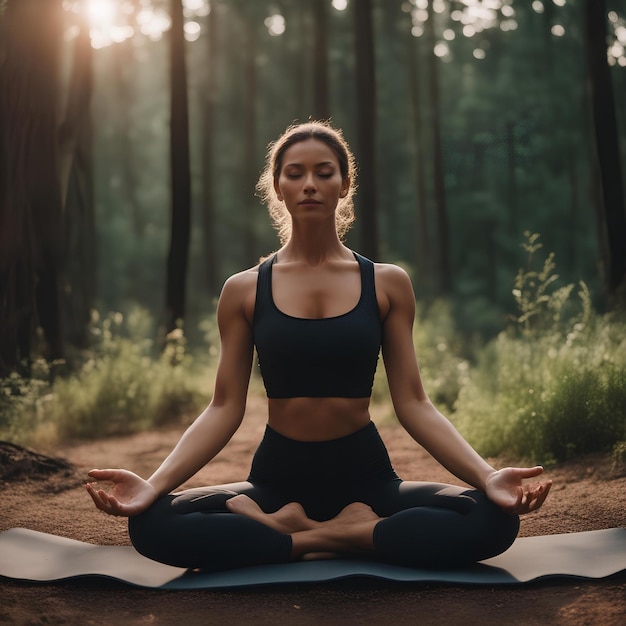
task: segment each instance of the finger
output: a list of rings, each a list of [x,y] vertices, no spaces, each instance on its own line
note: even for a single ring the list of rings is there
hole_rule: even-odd
[[[94,502],[94,503],[97,507],[99,503],[96,495],[91,484],[87,483],[86,482],[85,487],[89,495]]]
[[[113,481],[119,478],[122,472],[118,470],[110,469],[92,469],[87,475],[97,480],[106,480]]]
[[[119,516],[123,515],[123,506],[113,495],[105,494],[107,502],[107,512],[112,515]]]
[[[102,510],[111,515],[116,516],[125,516],[126,505],[118,501],[116,497],[108,493],[103,490],[99,490],[98,494],[102,501],[104,506]]]
[[[102,490],[96,490],[91,484],[87,483],[85,486],[96,506],[100,510],[111,515],[123,515],[122,507],[115,497]]]
[[[530,512],[534,511],[538,509],[542,506],[548,495],[550,491],[552,485],[551,481],[539,486],[539,490],[534,500],[530,504],[529,510]]]
[[[521,507],[525,507],[528,503],[529,497],[529,492],[525,490],[522,487],[522,495],[519,501],[519,503]]]
[[[98,509],[108,513],[108,507],[107,503],[103,500],[102,495],[104,492],[100,491],[96,491],[91,484],[85,484],[86,488],[94,503]]]
[[[525,503],[520,509],[519,514],[524,514],[534,512],[540,508],[545,500],[551,488],[551,481],[539,484],[532,487],[528,492]]]
[[[535,466],[528,468],[514,468],[515,470],[521,478],[530,478],[538,476],[543,473],[544,470],[542,466]]]

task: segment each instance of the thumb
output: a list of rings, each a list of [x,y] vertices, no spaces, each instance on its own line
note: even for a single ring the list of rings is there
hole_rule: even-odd
[[[119,470],[107,469],[93,469],[88,472],[88,476],[97,480],[118,480],[123,476],[124,472]]]
[[[543,473],[544,470],[542,466],[536,466],[528,468],[515,468],[521,478],[530,478],[538,476]]]

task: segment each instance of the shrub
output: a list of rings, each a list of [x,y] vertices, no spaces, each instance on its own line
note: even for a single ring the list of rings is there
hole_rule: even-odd
[[[153,325],[147,313],[135,309],[126,319],[119,313],[112,314],[101,321],[95,314],[91,328],[92,346],[72,375],[51,381],[44,376],[26,381],[15,374],[0,382],[0,406],[3,418],[0,422],[0,436],[21,443],[31,443],[43,438],[50,443],[59,438],[92,438],[129,433],[160,425],[189,413],[197,412],[208,400],[209,363],[200,366],[187,350],[185,336],[180,328],[166,336],[161,351],[147,335],[153,333]]]
[[[515,318],[516,326],[502,333],[486,347],[456,403],[454,420],[461,431],[483,455],[509,453],[543,462],[557,461],[588,452],[606,450],[626,439],[626,322],[616,314],[601,316],[593,313],[587,288],[582,282],[578,290],[578,307],[574,306],[574,284],[558,288],[553,255],[548,255],[541,270],[519,271],[514,292],[521,314]],[[528,235],[526,248],[531,258],[540,247],[535,236]]]
[[[10,440],[19,443],[27,443],[28,436],[43,419],[45,405],[49,398],[48,390],[49,386],[49,368],[44,359],[39,359],[33,363],[31,378],[25,378],[15,371],[0,381],[0,439]]]

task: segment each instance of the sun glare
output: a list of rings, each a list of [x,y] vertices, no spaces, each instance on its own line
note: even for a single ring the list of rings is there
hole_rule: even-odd
[[[96,27],[108,26],[113,24],[117,13],[117,3],[113,2],[113,0],[87,0],[85,4],[85,14],[91,26]]]
[[[504,31],[517,29],[517,23],[515,10],[511,0],[458,0],[455,9],[450,11],[450,20],[457,23],[456,28],[444,27],[442,38],[447,41],[453,41],[459,33],[468,39],[487,30],[499,27]],[[424,31],[423,24],[430,18],[428,9],[429,5],[428,0],[409,0],[404,6],[404,10],[411,13],[413,22],[412,35],[421,36]],[[451,49],[443,41],[435,45],[434,54],[445,60],[450,60]],[[443,0],[432,0],[431,8],[434,14],[445,13],[447,6]],[[473,53],[476,58],[484,58],[484,50]],[[433,19],[438,20],[437,14]]]
[[[278,36],[282,35],[285,31],[286,27],[285,18],[280,14],[274,14],[265,19],[264,23],[267,28],[270,35],[273,36]]]
[[[76,36],[80,24],[85,25],[89,28],[93,48],[101,48],[125,41],[136,34],[140,34],[153,41],[159,41],[171,26],[171,19],[168,12],[159,3],[152,0],[142,0],[138,3],[134,0],[64,0],[64,8],[74,19],[73,23],[69,24],[66,33],[66,38],[70,39]],[[186,20],[184,31],[187,41],[194,41],[200,37],[201,26],[194,18],[208,15],[210,8],[209,0],[183,0],[184,12]]]
[[[102,48],[123,42],[136,35],[141,35],[152,41],[159,41],[171,27],[171,18],[162,1],[152,0],[63,0],[63,6],[69,17],[65,34],[66,40],[73,40],[86,25],[89,31],[93,48]],[[434,50],[435,55],[447,61],[451,59],[455,40],[461,35],[468,39],[494,28],[499,28],[503,31],[512,31],[518,28],[514,0],[457,0],[454,9],[449,12],[450,21],[443,25]],[[451,3],[439,0],[405,0],[401,9],[412,16],[412,36],[420,37],[424,34],[430,6],[435,23],[439,26]],[[608,17],[611,30],[607,56],[610,64],[626,67],[626,19],[614,11],[610,11]],[[211,9],[211,0],[183,0],[185,22],[184,33],[186,40],[192,42],[200,38],[202,31],[202,18],[208,15]],[[285,17],[276,12],[265,19],[265,24],[271,36],[280,36],[286,31]],[[567,0],[529,0],[534,13],[544,13],[546,2],[551,2],[558,8],[567,6]],[[551,27],[551,34],[556,38],[564,37],[567,33],[564,25],[557,23]],[[350,0],[331,0],[332,7],[338,11],[345,11]],[[472,55],[479,60],[485,57],[485,51],[477,46]]]

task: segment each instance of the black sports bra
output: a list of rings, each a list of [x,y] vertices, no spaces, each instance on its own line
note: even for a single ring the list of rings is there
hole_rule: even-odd
[[[358,303],[351,311],[335,317],[311,319],[293,317],[282,312],[275,305],[272,295],[272,266],[276,259],[276,254],[263,262],[259,268],[253,324],[253,337],[268,398],[321,397],[359,398],[370,397],[382,338],[382,329],[376,297],[374,278],[374,263],[353,252],[359,264],[361,276],[361,295]]]

